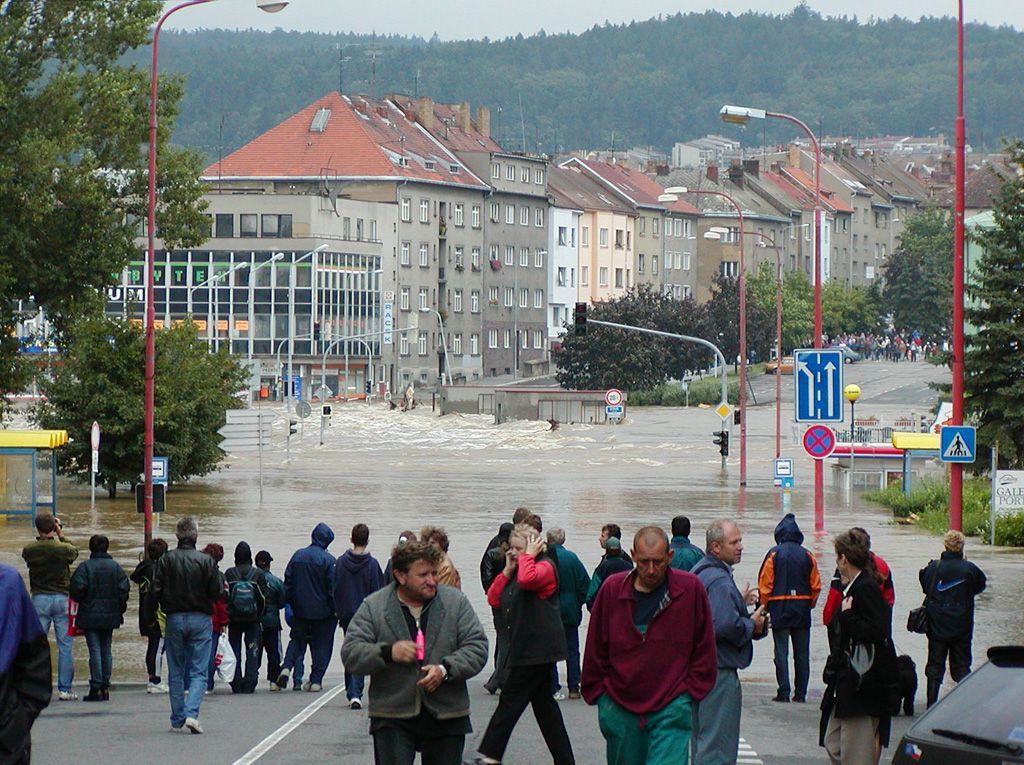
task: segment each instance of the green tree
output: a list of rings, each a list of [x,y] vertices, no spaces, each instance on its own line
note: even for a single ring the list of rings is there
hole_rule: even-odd
[[[831,339],[848,334],[865,334],[877,332],[883,324],[880,291],[874,285],[849,287],[839,282],[829,281],[822,287],[822,321],[824,334]]]
[[[100,423],[103,433],[98,481],[114,496],[117,483],[136,483],[143,465],[143,434],[144,380],[143,376],[144,334],[139,324],[118,319],[96,318],[76,322],[70,331],[67,353],[51,379],[42,382],[46,400],[33,414],[40,427],[67,430],[73,441],[61,453],[61,471],[81,481],[88,481],[91,464],[89,430],[94,420]],[[171,481],[181,481],[213,471],[222,458],[217,431],[225,422],[225,410],[239,406],[235,394],[244,387],[245,372],[225,350],[211,354],[205,342],[198,339],[195,325],[189,322],[156,334],[155,454],[169,457]]]
[[[782,289],[783,317],[782,344],[784,354],[791,353],[793,349],[808,346],[813,336],[813,291],[805,275],[801,270],[784,274]],[[774,318],[776,311],[776,281],[774,264],[762,261],[757,271],[748,278],[748,300],[756,301],[759,312]],[[775,343],[774,319],[772,318],[771,342]]]
[[[706,353],[680,341],[625,330],[589,325],[586,336],[576,336],[570,323],[561,342],[561,348],[553,353],[557,369],[556,378],[563,388],[597,390],[615,387],[631,390],[649,390],[673,377],[679,377],[685,369],[696,368]],[[590,318],[692,336],[699,336],[700,312],[692,300],[677,301],[644,285],[630,291],[620,298],[594,304],[589,311]]]
[[[978,425],[979,453],[998,439],[1001,465],[1019,468],[1024,466],[1024,300],[1022,258],[1024,251],[1024,181],[1017,175],[1004,182],[994,207],[994,228],[980,232],[975,238],[984,249],[969,287],[970,303],[966,310],[966,321],[976,329],[966,340],[965,369],[965,408]],[[1024,142],[1018,139],[1007,145],[1007,150],[1013,165],[1024,168]]]
[[[44,310],[62,336],[73,320],[102,310],[102,292],[137,250],[134,239],[146,206],[146,156],[138,148],[148,140],[147,124],[149,81],[148,71],[118,63],[128,49],[145,44],[162,3],[156,0],[13,0],[0,4],[0,148],[0,305],[0,394],[23,388],[30,370],[17,354],[13,309],[20,300]],[[199,155],[166,147],[182,91],[180,82],[171,77],[160,89],[160,204],[158,223],[167,246],[194,245],[206,238],[208,226],[200,211]]]
[[[711,296],[704,307],[704,335],[718,346],[729,363],[735,362],[739,355],[739,292],[737,279],[716,273],[711,284]],[[775,321],[774,298],[770,309],[760,301],[752,290],[751,280],[747,279],[747,309],[746,326],[748,357],[752,360],[767,360],[775,338]]]
[[[919,330],[926,341],[940,341],[949,337],[950,319],[952,312],[952,261],[953,241],[952,222],[945,212],[935,207],[927,207],[907,220],[898,245],[885,266],[885,285],[882,292],[883,308],[892,315],[897,332]]]

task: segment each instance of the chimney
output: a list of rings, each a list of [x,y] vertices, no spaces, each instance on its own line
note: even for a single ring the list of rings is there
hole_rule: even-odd
[[[745,159],[743,162],[743,170],[745,174],[757,178],[759,177],[759,160],[755,159]]]
[[[486,139],[490,138],[490,112],[488,108],[482,106],[477,108],[476,128],[479,133]]]
[[[427,97],[421,97],[417,102],[417,120],[426,130],[431,131],[434,129],[434,104],[431,98]]]
[[[458,127],[465,133],[469,133],[472,131],[471,112],[470,104],[467,102],[462,102],[459,107],[458,112]]]
[[[710,181],[717,184],[719,179],[718,167],[714,164],[709,164],[706,168],[706,178]]]
[[[731,182],[740,188],[743,188],[744,178],[744,168],[739,160],[735,160],[730,163],[728,174],[729,181]]]
[[[376,112],[379,117],[386,119],[388,118],[388,109],[384,106],[379,106],[376,108]]]
[[[800,159],[801,153],[799,148],[795,146],[790,146],[788,154],[788,163],[791,168],[800,169]]]

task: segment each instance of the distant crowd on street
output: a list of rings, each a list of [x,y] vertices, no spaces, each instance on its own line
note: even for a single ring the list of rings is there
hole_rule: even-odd
[[[845,345],[868,360],[884,360],[892,362],[907,361],[915,362],[926,360],[937,353],[949,350],[948,342],[939,343],[932,341],[925,341],[919,330],[904,330],[898,331],[894,330],[884,334],[858,333],[843,334],[827,340],[832,345]]]
[[[828,588],[823,613],[831,652],[824,667],[819,740],[833,765],[876,765],[889,740],[891,716],[912,710],[916,669],[908,672],[892,641],[894,586],[888,566],[863,528],[852,528],[834,537],[835,571],[826,586],[792,512],[780,519],[754,585],[740,589],[732,575],[744,552],[742,529],[733,519],[714,519],[705,530],[703,548],[692,543],[690,519],[677,515],[669,530],[650,525],[636,530],[626,551],[621,527],[610,522],[600,530],[601,560],[591,575],[567,545],[564,529],[544,527],[540,517],[522,506],[485,546],[478,570],[494,624],[493,670],[483,686],[499,701],[470,758],[463,760],[466,738],[471,733],[469,679],[483,672],[492,649],[448,553],[450,539],[440,526],[402,532],[383,568],[369,551],[370,529],[360,522],[351,529],[350,547],[338,558],[328,551],[336,536],[326,522],[315,525],[310,544],[294,552],[280,578],[271,571],[272,555],[240,540],[234,548],[233,565],[222,573],[223,546],[213,542],[200,548],[198,526],[191,516],[177,521],[174,548],[159,538],[147,544],[144,558],[129,576],[110,555],[108,538],[97,533],[89,541],[89,557],[76,565],[80,549],[65,538],[59,518],[43,513],[35,518],[36,539],[23,548],[31,596],[15,568],[0,564],[0,764],[31,762],[31,724],[52,699],[49,627],[57,643],[57,699],[74,702],[73,634],[84,634],[89,652],[89,703],[110,700],[112,634],[123,622],[133,581],[139,591],[139,632],[146,640],[147,692],[169,698],[171,731],[202,734],[199,710],[219,671],[235,694],[255,693],[262,670],[270,691],[320,692],[332,658],[337,627],[344,633],[340,652],[348,707],[367,710],[377,765],[411,765],[420,751],[424,765],[499,765],[515,727],[529,705],[555,765],[572,765],[576,760],[558,702],[580,700],[596,707],[609,765],[718,765],[737,762],[742,708],[740,672],[752,663],[754,643],[772,633],[778,703],[808,702],[812,612],[824,587]],[[920,571],[928,644],[926,704],[936,703],[947,667],[957,683],[971,671],[974,599],[987,586],[984,572],[963,557],[964,535],[951,530],[943,539],[944,551]],[[581,651],[580,632],[584,606],[591,615]],[[282,654],[284,625],[290,629]]]

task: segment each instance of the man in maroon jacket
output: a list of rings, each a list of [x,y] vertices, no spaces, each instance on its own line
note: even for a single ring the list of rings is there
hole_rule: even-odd
[[[692,704],[704,698],[716,682],[717,660],[711,610],[704,588],[694,574],[670,568],[673,555],[667,534],[660,527],[648,526],[635,533],[632,554],[636,569],[611,575],[600,589],[592,611],[582,672],[581,692],[587,703],[598,705],[601,730],[606,739],[608,765],[639,762],[655,765],[684,765],[688,762]]]

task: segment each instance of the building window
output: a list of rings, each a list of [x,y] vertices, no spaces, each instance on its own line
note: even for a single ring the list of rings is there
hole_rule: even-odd
[[[624,245],[624,231],[621,229],[615,229],[615,249],[623,249]]]
[[[524,205],[520,207],[520,214],[519,218],[520,222],[520,225],[527,226],[529,225],[530,216],[529,215],[529,207]]]
[[[497,305],[499,300],[499,286],[490,286],[488,289],[488,295],[489,303],[492,304]]]
[[[545,208],[541,207],[535,208],[534,222],[536,227],[544,227],[545,213]]]
[[[464,205],[461,203],[456,203],[454,206],[453,221],[455,226],[460,227],[464,227]]]
[[[410,255],[411,243],[407,241],[403,241],[400,246],[400,264],[404,266],[410,266]]]
[[[455,264],[456,268],[460,270],[464,268],[464,246],[456,246],[454,249],[454,254]]]
[[[535,252],[534,261],[534,266],[538,268],[544,268],[544,250],[538,248]]]
[[[514,297],[514,289],[511,287],[506,287],[504,290],[504,307],[513,307]]]
[[[656,237],[659,235],[659,228],[660,222],[658,218],[654,218],[652,221],[652,235]]]
[[[409,342],[408,338],[404,332],[399,338],[399,354],[405,356],[409,355]]]
[[[529,290],[526,288],[521,288],[519,291],[519,308],[528,308],[529,304]]]
[[[428,267],[430,263],[429,252],[429,243],[420,243],[419,248],[419,267]]]
[[[419,221],[422,223],[429,223],[430,219],[430,203],[428,199],[421,199],[419,206]]]
[[[505,249],[505,265],[514,265],[515,247],[508,245]]]
[[[470,335],[470,354],[474,356],[479,355],[479,334],[474,333]]]
[[[534,301],[533,308],[543,308],[543,301],[544,293],[543,289],[534,289]]]
[[[567,246],[568,236],[568,232],[567,227],[563,226],[558,226],[558,246]]]
[[[481,249],[478,247],[473,247],[471,253],[471,267],[475,270],[479,270],[481,266]]]
[[[722,274],[727,277],[736,277],[738,274],[738,261],[722,261],[720,268]]]
[[[499,222],[500,218],[500,203],[496,202],[492,202],[489,207],[490,211],[490,220],[495,223]]]
[[[527,349],[529,346],[529,330],[521,330],[519,334],[520,340],[520,344],[523,349]]]
[[[215,237],[220,238],[234,238],[234,214],[217,213],[215,217]]]
[[[474,228],[481,228],[481,205],[473,205],[471,209],[471,226]]]
[[[559,287],[563,287],[567,286],[566,280],[567,276],[567,271],[566,267],[558,267],[557,272],[557,276],[556,285]]]
[[[599,286],[608,286],[609,271],[608,267],[599,267]]]
[[[520,181],[523,183],[530,183],[530,167],[522,167],[520,173]]]
[[[683,237],[683,223],[682,219],[677,219],[674,221],[675,237]]]
[[[429,297],[428,287],[421,287],[418,292],[419,298],[418,304],[420,311],[427,311],[429,307],[428,303]]]
[[[470,297],[470,309],[471,313],[479,313],[480,309],[479,302],[480,304],[480,294],[479,290],[472,290]]]
[[[534,171],[534,183],[538,185],[543,185],[545,182],[545,170],[537,167]]]
[[[684,253],[682,257],[682,269],[688,271],[691,269],[691,255],[688,253]]]
[[[345,240],[349,240],[351,237],[351,217],[343,217],[342,234],[342,238]]]
[[[460,333],[454,335],[452,342],[452,350],[453,354],[458,355],[462,355],[462,334]]]
[[[428,345],[429,337],[427,332],[421,332],[418,337],[418,354],[425,357],[428,353]]]
[[[589,226],[583,226],[581,232],[581,245],[585,247],[589,246]]]
[[[239,233],[240,237],[257,237],[257,228],[258,216],[255,214],[240,214],[239,219],[240,229]]]
[[[404,197],[401,200],[401,220],[404,222],[411,222],[411,199]]]
[[[463,289],[457,289],[454,291],[453,302],[453,311],[460,314],[463,310]]]
[[[506,166],[506,180],[511,181],[515,181],[515,166],[511,163]]]
[[[503,344],[503,348],[508,349],[511,347],[511,330],[507,328],[503,330],[502,336]]]
[[[375,242],[379,241],[378,238],[378,227],[376,218],[369,221],[369,241]]]
[[[585,265],[581,266],[580,277],[580,285],[584,287],[589,286],[589,267]]]
[[[519,261],[519,265],[522,267],[529,267],[529,248],[525,247],[520,248]]]
[[[646,218],[641,216],[638,221],[638,231],[639,235],[644,236],[646,233]]]
[[[263,214],[262,217],[262,236],[265,238],[291,238],[292,234],[292,215]]]
[[[498,331],[495,327],[494,329],[488,329],[488,349],[498,349]]]
[[[401,287],[400,292],[400,310],[408,311],[410,308],[410,287]]]
[[[615,268],[615,288],[622,288],[625,286],[623,280],[623,268]]]
[[[641,253],[637,257],[637,273],[645,273],[645,255]]]
[[[605,228],[599,228],[599,247],[604,248],[608,248],[609,236],[609,229]]]
[[[534,330],[533,335],[533,345],[534,349],[542,349],[543,345],[543,332],[540,330]]]
[[[363,241],[364,231],[364,218],[356,218],[356,241]]]
[[[497,162],[493,162],[491,168],[491,179],[499,179],[501,175],[501,165]]]
[[[511,204],[505,204],[505,223],[509,225],[515,225],[515,206]]]

